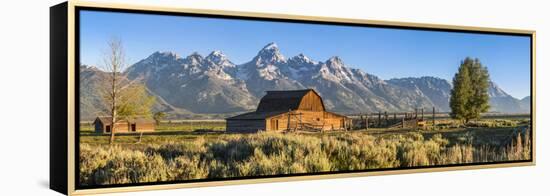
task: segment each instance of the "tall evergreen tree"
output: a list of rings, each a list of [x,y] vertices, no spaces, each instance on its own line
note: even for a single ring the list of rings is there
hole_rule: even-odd
[[[462,61],[457,73],[455,75],[453,79],[453,87],[451,90],[450,105],[452,118],[459,119],[466,123],[470,120],[480,118],[481,113],[489,111],[489,96],[488,92],[489,84],[489,74],[487,68],[483,66],[479,60],[468,57]]]

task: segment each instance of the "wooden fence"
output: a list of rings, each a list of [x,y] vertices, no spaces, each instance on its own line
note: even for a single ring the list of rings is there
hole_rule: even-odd
[[[426,126],[426,122],[430,120],[434,124],[436,116],[437,116],[435,108],[432,108],[431,114],[425,118],[425,113],[424,109],[416,109],[411,112],[399,112],[393,113],[383,112],[367,113],[350,116],[352,119],[352,129],[359,129],[378,128],[415,128],[422,127]]]

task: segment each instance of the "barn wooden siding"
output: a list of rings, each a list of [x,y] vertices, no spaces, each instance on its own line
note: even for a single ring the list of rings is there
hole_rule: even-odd
[[[298,108],[298,110],[310,111],[314,111],[321,112],[325,111],[324,105],[322,100],[320,96],[314,91],[309,91],[308,93],[303,96]]]
[[[245,119],[241,120],[228,120],[226,124],[226,130],[228,130],[228,132],[257,132],[261,130],[265,130],[266,125],[266,121],[263,119],[252,119],[248,120]]]
[[[314,129],[326,131],[331,130],[342,130],[346,129],[350,127],[351,121],[344,116],[338,115],[330,112],[322,111],[304,111],[298,110],[284,113],[276,116],[270,117],[266,119],[266,130],[269,131],[301,130],[308,129]]]
[[[153,132],[155,129],[155,121],[146,119],[142,119],[138,118],[139,119],[123,120],[120,121],[115,124],[116,132],[117,133],[140,132]],[[112,132],[113,128],[111,126],[111,121],[110,117],[97,117],[94,122],[95,132],[98,133],[110,133],[109,128]]]
[[[323,131],[332,130],[344,130],[351,127],[351,120],[345,116],[325,111],[325,108],[321,97],[311,88],[306,90],[284,91],[268,91],[266,95],[261,99],[256,111],[243,114],[233,117],[227,119],[226,131],[231,132],[255,132],[259,130],[268,131],[280,131],[311,130]]]
[[[110,123],[108,123],[101,121],[96,121],[95,124],[95,132],[98,133],[110,133],[110,131],[108,132],[107,130],[113,130],[113,129]],[[117,133],[118,132],[128,132],[128,122],[126,121],[121,121],[115,124]]]
[[[141,132],[153,132],[155,129],[155,123],[153,122],[146,122],[144,123],[135,123],[136,127],[136,131]],[[128,127],[132,128],[130,123]]]

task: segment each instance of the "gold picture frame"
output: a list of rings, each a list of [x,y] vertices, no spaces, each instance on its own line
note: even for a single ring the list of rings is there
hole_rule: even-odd
[[[68,1],[51,8],[51,57],[52,75],[51,99],[50,158],[50,185],[53,190],[69,195],[86,195],[91,194],[170,189],[244,184],[275,182],[309,180],[342,178],[430,172],[525,166],[532,166],[536,164],[536,98],[535,82],[536,46],[536,32],[532,30],[527,30],[481,27],[433,24],[387,21],[329,17],[267,13],[245,12],[221,10],[210,10],[123,4],[76,1]],[[75,92],[77,81],[75,77],[75,59],[77,55],[75,42],[77,30],[75,14],[78,8],[93,8],[119,10],[123,12],[133,11],[172,14],[183,13],[235,17],[248,17],[256,19],[271,19],[339,23],[343,25],[354,24],[378,25],[391,27],[418,28],[438,30],[452,30],[472,32],[497,33],[511,33],[529,35],[531,39],[531,89],[532,160],[523,162],[443,167],[422,168],[346,173],[295,176],[229,180],[184,183],[143,185],[85,189],[77,189],[75,175],[78,170],[75,166],[76,158],[75,149],[77,144],[75,140],[76,135],[75,112],[78,107],[75,103]],[[54,70],[65,70],[58,73]]]

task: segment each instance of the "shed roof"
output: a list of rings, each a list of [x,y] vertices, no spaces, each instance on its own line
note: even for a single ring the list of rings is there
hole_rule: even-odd
[[[302,90],[298,90],[276,91],[267,91],[267,94],[261,99],[256,111],[259,112],[288,111],[291,110],[297,110],[303,97],[309,92],[313,92],[318,95],[313,89],[306,89]]]
[[[267,112],[263,112],[253,111],[255,112],[250,112],[235,116],[225,119],[228,120],[264,120],[269,117],[281,114],[289,111],[277,111]]]
[[[135,117],[137,118],[132,118],[128,120],[126,120],[130,123],[155,123],[155,121],[151,119],[140,117]],[[104,124],[112,124],[111,117],[109,116],[100,116],[102,117],[97,117],[95,121],[94,122],[95,124],[98,120],[99,121]]]

